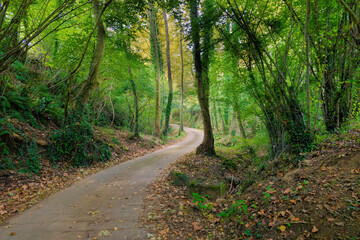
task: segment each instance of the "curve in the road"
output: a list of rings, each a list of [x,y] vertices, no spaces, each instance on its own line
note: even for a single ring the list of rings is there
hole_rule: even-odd
[[[189,128],[185,128],[188,134],[185,140],[169,147],[118,165],[83,179],[72,186],[57,193],[35,206],[12,218],[0,228],[0,239],[41,240],[94,239],[112,239],[116,240],[129,239],[147,239],[147,231],[139,225],[138,219],[145,194],[146,186],[156,179],[160,172],[179,157],[194,150],[202,141],[203,135],[201,131]],[[11,228],[4,228],[11,224]],[[16,234],[10,237],[10,233]]]

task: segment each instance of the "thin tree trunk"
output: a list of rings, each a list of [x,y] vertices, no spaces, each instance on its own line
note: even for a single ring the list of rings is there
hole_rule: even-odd
[[[166,38],[166,43],[167,61],[168,81],[169,88],[168,99],[165,114],[165,125],[163,133],[164,136],[166,137],[168,133],[169,127],[170,118],[172,105],[173,95],[173,88],[172,81],[171,68],[170,49],[170,42],[169,37],[168,24],[166,11],[164,8],[163,13],[165,26]]]
[[[99,71],[103,57],[104,53],[105,47],[106,34],[104,25],[101,19],[101,8],[99,0],[93,0],[93,7],[95,19],[95,24],[97,24],[97,41],[95,50],[88,77],[84,85],[80,91],[78,98],[79,103],[81,107],[87,102],[93,90],[98,87],[99,84],[98,79]]]
[[[239,126],[240,131],[242,138],[246,139],[247,138],[243,124],[240,114],[237,110],[236,112],[236,115]]]
[[[308,120],[307,124],[310,131],[311,133],[311,118],[310,99],[310,86],[309,82],[310,70],[309,51],[309,24],[310,12],[310,8],[311,0],[307,0],[306,5],[306,15],[305,32],[306,52],[306,69],[307,67],[306,74],[306,86],[307,104]]]
[[[219,132],[219,128],[217,118],[217,110],[216,103],[214,100],[213,105],[214,120],[214,121],[216,132]]]
[[[134,97],[135,113],[135,122],[134,133],[133,137],[136,138],[140,137],[139,132],[139,113],[138,98],[137,94],[136,85],[133,76],[132,70],[130,65],[128,65],[129,78],[131,85]]]
[[[180,115],[180,119],[179,136],[184,129],[183,126],[183,112],[184,94],[184,81],[183,83],[184,75],[184,70],[183,55],[182,38],[181,34],[180,37],[180,48],[181,66],[181,102]]]
[[[135,138],[139,138],[140,137],[139,132],[139,108],[137,92],[136,85],[131,67],[130,61],[131,59],[130,50],[129,46],[125,43],[123,45],[126,55],[126,57],[128,61],[128,67],[129,79],[131,87],[134,97],[135,114],[134,119],[135,117],[134,124],[134,133],[133,137]]]
[[[242,119],[240,114],[238,102],[237,103],[235,99],[235,102],[233,106],[233,109],[236,115],[237,120],[238,122],[239,128],[242,138],[246,139],[247,138],[246,133],[244,128]]]
[[[154,54],[156,71],[156,94],[155,115],[155,135],[160,136],[160,103],[161,94],[160,81],[161,81],[160,62],[159,56],[157,39],[155,25],[155,19],[153,7],[152,3],[149,3],[150,15],[151,38],[152,40]]]

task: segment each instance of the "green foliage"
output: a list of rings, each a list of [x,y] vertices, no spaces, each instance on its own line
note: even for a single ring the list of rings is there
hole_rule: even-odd
[[[6,117],[4,118],[0,118],[0,159],[0,169],[5,169],[10,168],[10,167],[7,161],[8,160],[7,157],[10,153],[10,149],[5,140],[5,137],[10,133],[8,129],[9,129],[9,122],[8,124],[7,119]]]
[[[49,148],[49,152],[50,158],[53,162],[64,161],[68,162],[74,166],[81,166],[88,165],[95,162],[102,161],[106,161],[111,158],[111,154],[109,146],[105,143],[103,143],[94,139],[93,130],[90,124],[85,121],[77,122],[71,123],[56,131],[51,135],[50,139],[51,143]]]
[[[196,193],[192,193],[193,197],[193,203],[196,203],[198,209],[205,212],[210,211],[213,207],[214,206],[210,203],[208,203],[209,196],[208,195],[202,196],[200,194]]]
[[[22,144],[20,151],[20,155],[22,160],[23,170],[27,172],[29,172],[38,173],[41,168],[39,159],[38,148],[36,143],[33,139],[29,138],[25,138],[25,140]]]
[[[225,219],[226,218],[234,217],[234,216],[240,219],[243,214],[247,214],[249,213],[247,211],[248,207],[244,200],[239,200],[234,204],[232,205],[225,210],[219,214],[220,217]],[[256,206],[252,206],[255,207],[256,209]]]
[[[239,167],[238,166],[234,160],[230,158],[221,157],[222,163],[223,166],[227,169],[231,169],[235,170]]]
[[[15,61],[12,66],[14,71],[15,71],[15,75],[17,79],[23,83],[27,83],[31,80],[32,74],[28,67],[27,67],[22,63],[19,61]]]
[[[21,168],[23,172],[27,172],[38,173],[41,169],[37,145],[34,139],[30,138],[16,130],[10,122],[8,122],[6,117],[0,119],[0,169],[4,170],[8,169],[12,169]],[[24,139],[17,149],[12,156],[11,148],[8,144],[9,134],[10,136],[11,132],[15,132],[21,135]],[[19,161],[15,161],[13,158],[14,156],[18,157]]]

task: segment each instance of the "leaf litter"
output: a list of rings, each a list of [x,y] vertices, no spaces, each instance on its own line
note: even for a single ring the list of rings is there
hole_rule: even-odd
[[[236,170],[223,168],[223,158],[198,156],[192,153],[184,156],[162,173],[161,177],[147,189],[148,195],[145,201],[141,220],[150,233],[151,239],[282,239],[360,239],[360,170],[360,149],[358,143],[359,133],[355,132],[352,136],[347,139],[340,137],[330,139],[307,156],[300,168],[283,164],[264,171],[247,187],[240,191],[241,185],[234,191],[229,192],[224,199],[213,200],[208,203],[215,207],[210,211],[199,210],[187,192],[187,188],[183,186],[173,186],[168,177],[171,170],[183,172],[191,178],[206,178],[223,179],[229,175],[238,177],[244,185],[249,175],[247,173],[253,171],[250,159],[242,158]],[[246,213],[230,214],[226,217],[219,216],[243,200],[243,206],[247,207]],[[222,149],[217,149],[221,156],[234,161],[238,159],[237,153]]]

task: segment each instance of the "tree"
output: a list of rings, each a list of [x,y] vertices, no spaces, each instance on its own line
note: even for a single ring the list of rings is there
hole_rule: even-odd
[[[102,20],[102,16],[101,12],[103,12],[99,1],[97,0],[93,0],[92,3],[93,3],[94,17],[95,23],[97,30],[97,41],[90,69],[89,74],[84,84],[79,93],[78,98],[78,102],[80,107],[84,105],[88,100],[93,90],[99,85],[98,80],[98,76],[105,49],[106,32],[105,29],[104,24]],[[109,0],[106,5],[102,7],[104,9],[110,4],[112,0]]]
[[[191,37],[193,45],[193,54],[195,69],[195,75],[197,86],[197,93],[202,115],[204,130],[204,138],[202,143],[197,147],[196,152],[198,154],[211,155],[215,155],[214,140],[211,123],[211,120],[209,108],[209,78],[208,74],[210,61],[210,57],[213,45],[211,41],[213,28],[212,23],[212,17],[211,10],[212,12],[211,0],[204,0],[204,13],[201,19],[198,14],[199,4],[199,0],[190,0],[190,10],[191,32]],[[204,20],[204,26],[201,25],[201,20]],[[201,42],[203,42],[203,46],[201,46]]]
[[[183,54],[182,37],[180,32],[180,49],[181,67],[181,95],[180,118],[179,134],[179,136],[184,129],[183,126],[183,116],[184,98],[184,63]]]
[[[154,57],[156,72],[156,93],[155,114],[155,135],[160,136],[160,112],[161,102],[160,104],[161,96],[161,88],[160,84],[161,78],[160,59],[158,47],[157,34],[156,26],[155,21],[156,16],[155,15],[155,10],[152,3],[149,3],[150,19],[151,41],[153,48]]]
[[[165,112],[165,125],[164,129],[163,134],[166,138],[168,131],[172,105],[173,97],[173,86],[172,82],[171,65],[170,46],[170,39],[169,34],[167,16],[165,8],[163,11],[164,22],[165,24],[166,42],[166,46],[167,64],[168,80],[169,90],[167,104]]]
[[[10,1],[7,0],[0,3],[0,45],[2,49],[0,56],[0,73],[6,70],[13,63],[20,58],[21,58],[32,48],[40,43],[44,39],[61,26],[72,18],[71,13],[72,13],[89,3],[77,3],[73,0],[66,0],[64,1],[52,11],[47,11],[39,10],[38,13],[39,18],[34,20],[34,24],[30,27],[28,23],[26,22],[27,29],[24,35],[20,37],[19,32],[21,20],[25,19],[30,7],[36,4],[33,0]],[[45,36],[41,36],[43,32],[51,27],[54,23],[58,24],[49,31]]]

